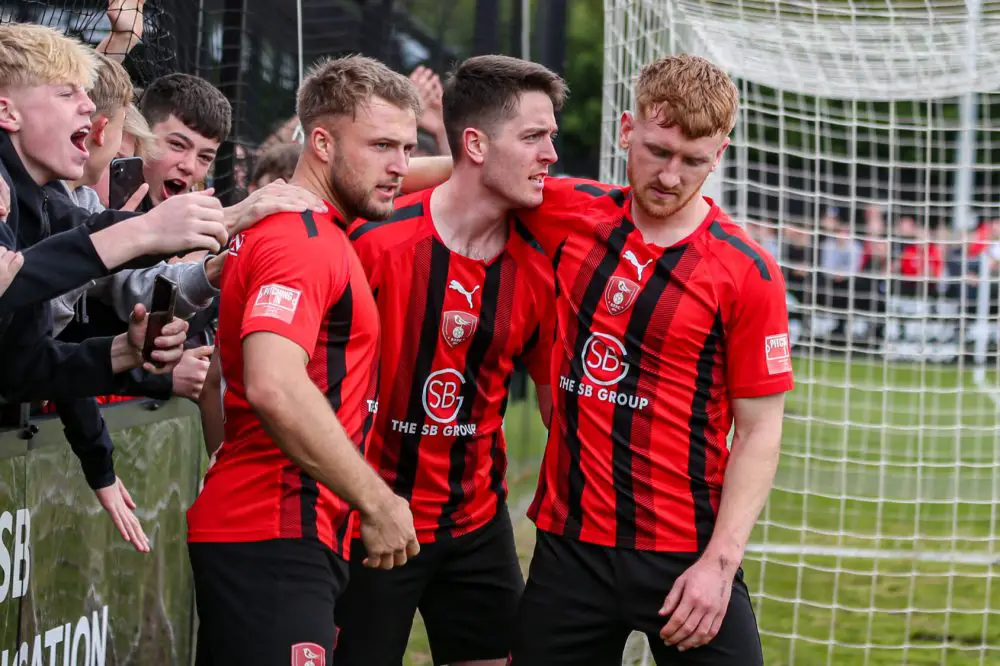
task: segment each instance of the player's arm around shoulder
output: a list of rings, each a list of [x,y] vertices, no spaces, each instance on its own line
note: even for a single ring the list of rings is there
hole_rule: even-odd
[[[605,208],[609,211],[624,210],[626,198],[624,191],[616,186],[586,179],[559,176],[544,178],[542,203],[534,208],[521,208],[513,212],[515,216],[538,241],[546,254],[551,257],[559,245],[574,232],[582,232],[591,227],[599,212]]]

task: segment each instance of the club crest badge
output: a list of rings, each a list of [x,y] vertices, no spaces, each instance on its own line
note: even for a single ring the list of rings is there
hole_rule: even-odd
[[[478,324],[478,317],[468,313],[459,311],[448,311],[443,314],[442,325],[442,334],[445,340],[451,347],[455,347],[469,340],[473,335]]]
[[[319,645],[314,643],[298,643],[292,645],[291,658],[291,666],[325,666],[326,662],[325,657],[325,649]]]
[[[604,293],[604,301],[607,308],[611,315],[618,315],[626,311],[633,305],[640,290],[639,285],[628,279],[616,276],[613,276],[609,281]]]

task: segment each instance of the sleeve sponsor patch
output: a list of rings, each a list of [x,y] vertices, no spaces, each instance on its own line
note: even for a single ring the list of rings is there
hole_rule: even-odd
[[[250,317],[269,317],[278,319],[288,324],[292,323],[293,319],[301,298],[301,291],[277,284],[269,284],[261,287],[257,295]]]
[[[768,336],[765,339],[765,357],[769,375],[781,374],[793,371],[792,367],[789,340],[786,333]]]

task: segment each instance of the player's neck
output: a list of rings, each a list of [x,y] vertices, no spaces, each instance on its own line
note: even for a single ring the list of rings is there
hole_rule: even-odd
[[[342,203],[334,193],[328,167],[314,165],[307,159],[303,159],[298,163],[289,183],[303,188],[333,205],[336,215],[349,222]]]
[[[507,240],[509,205],[484,188],[478,180],[464,177],[460,174],[454,174],[450,179],[435,189],[430,198],[431,217],[440,237],[447,247],[454,252],[476,259],[489,260],[501,252]]]
[[[711,209],[699,190],[685,206],[668,217],[664,218],[658,218],[648,215],[633,199],[630,204],[633,223],[640,232],[645,242],[662,247],[669,247],[686,238],[700,226]]]

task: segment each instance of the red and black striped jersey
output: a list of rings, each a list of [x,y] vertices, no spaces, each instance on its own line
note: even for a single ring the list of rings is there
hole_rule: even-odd
[[[713,532],[729,453],[726,439],[734,422],[731,401],[792,390],[793,384],[784,283],[776,262],[710,200],[710,213],[693,234],[668,248],[647,244],[631,220],[631,190],[576,179],[558,178],[546,180],[544,203],[539,208],[517,213],[552,258],[556,278],[557,334],[553,364],[554,413],[537,492],[528,514],[540,529],[599,545],[657,551],[702,552]]]
[[[307,374],[325,396],[346,432],[363,452],[377,409],[377,360],[379,332],[378,313],[362,267],[345,234],[341,221],[328,214],[307,213],[274,215],[233,239],[222,277],[218,338],[224,383],[225,437],[213,466],[208,470],[202,491],[188,513],[189,542],[238,542],[288,538],[317,539],[346,559],[352,522],[350,506],[301,470],[267,434],[245,396],[243,339],[256,332],[271,332],[297,343],[308,355]]]
[[[540,248],[523,227],[513,223],[505,249],[491,261],[475,260],[450,251],[439,238],[430,214],[431,189],[398,199],[395,213],[386,221],[356,221],[348,233],[364,266],[377,302],[382,327],[380,408],[367,458],[393,490],[409,501],[419,540],[425,543],[470,532],[487,523],[506,499],[506,446],[502,426],[515,360],[522,359],[537,384],[548,384],[554,321],[551,267]]]

